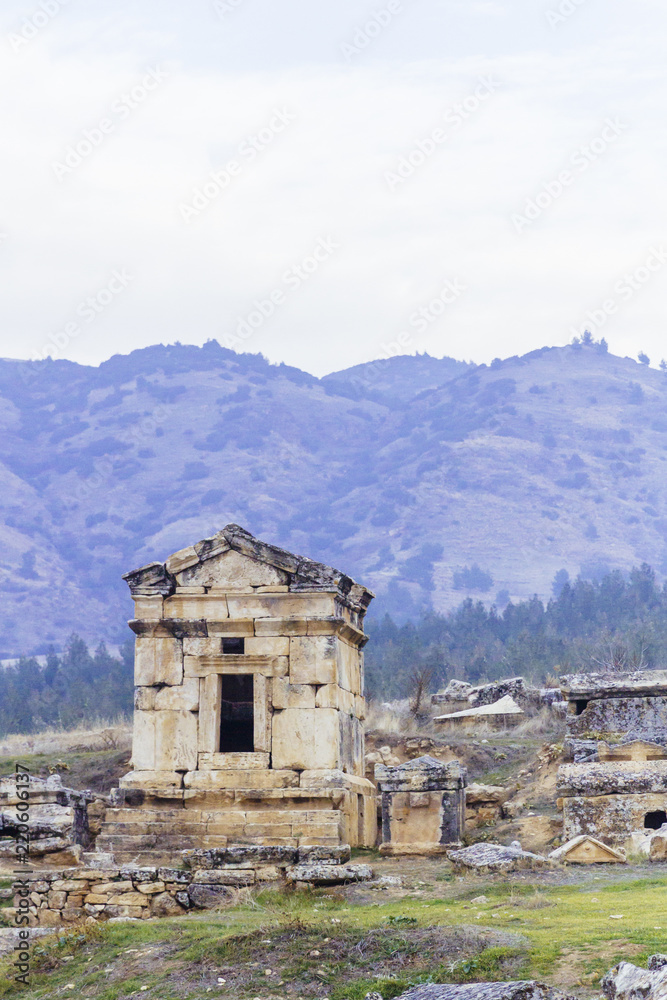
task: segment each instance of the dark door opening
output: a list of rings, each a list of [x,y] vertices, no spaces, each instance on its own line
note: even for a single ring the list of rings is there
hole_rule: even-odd
[[[253,675],[222,675],[220,742],[220,752],[238,753],[247,752],[254,752],[254,705],[253,696],[254,692]]]
[[[586,708],[587,708],[588,702],[587,700],[575,700],[575,713],[577,716],[582,715]]]
[[[644,821],[644,828],[655,830],[659,830],[667,821],[667,813],[663,810],[657,810],[646,813]]]

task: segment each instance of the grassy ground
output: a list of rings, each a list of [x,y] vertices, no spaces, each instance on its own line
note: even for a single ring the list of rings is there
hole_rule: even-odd
[[[119,777],[127,773],[130,754],[128,749],[114,748],[91,750],[81,748],[51,752],[31,753],[23,753],[19,756],[0,756],[0,777],[14,774],[16,761],[29,768],[31,774],[37,777],[46,777],[55,772],[60,773],[65,786],[77,789],[89,789],[106,795],[112,787],[117,787]]]
[[[133,995],[162,1000],[200,1000],[210,995],[241,1000],[288,998],[360,1000],[373,988],[386,999],[398,996],[412,983],[429,979],[446,982],[537,977],[586,998],[596,993],[599,976],[623,957],[641,964],[652,953],[667,950],[667,876],[648,868],[571,869],[564,874],[458,879],[444,862],[419,865],[416,858],[409,869],[394,860],[392,871],[405,873],[406,889],[379,890],[361,886],[346,890],[282,893],[266,891],[228,910],[180,919],[70,929],[51,940],[34,943],[32,986],[15,988],[8,965],[1,970],[0,997],[32,999],[77,995],[102,1000],[122,1000]]]

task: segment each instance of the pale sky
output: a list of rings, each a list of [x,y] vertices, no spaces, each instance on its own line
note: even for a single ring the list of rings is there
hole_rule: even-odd
[[[480,362],[568,341],[587,326],[619,355],[646,351],[655,365],[667,352],[664,311],[667,284],[667,150],[665,141],[667,5],[657,0],[120,0],[6,0],[0,13],[0,139],[3,179],[0,207],[0,268],[3,280],[0,356],[22,358],[50,355],[89,364],[157,342],[203,343],[210,338],[321,374],[392,353],[422,351]]]

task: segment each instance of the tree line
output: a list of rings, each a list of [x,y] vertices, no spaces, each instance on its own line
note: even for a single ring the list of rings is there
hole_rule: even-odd
[[[571,582],[566,571],[560,570],[553,582],[553,597],[545,603],[536,596],[528,600],[506,605],[503,610],[469,598],[449,613],[424,612],[419,620],[398,624],[389,616],[366,619],[370,637],[365,656],[367,695],[383,699],[413,697],[415,686],[427,676],[429,687],[435,690],[454,677],[476,684],[506,677],[522,675],[537,685],[555,683],[559,674],[581,670],[648,668],[667,665],[667,584],[659,587],[653,569],[646,563],[626,574],[615,570],[595,580],[579,578]]]
[[[503,610],[469,598],[447,614],[426,611],[420,618],[400,625],[388,615],[366,619],[370,640],[366,648],[366,693],[371,699],[413,698],[416,686],[435,690],[454,677],[476,684],[520,674],[537,685],[557,683],[558,674],[577,670],[649,668],[667,664],[667,584],[661,587],[651,566],[644,564],[625,575],[617,570],[594,580],[579,578],[571,582],[563,569],[554,577],[552,598],[546,603],[537,597],[506,605]],[[37,732],[49,727],[73,728],[99,719],[131,716],[133,701],[133,642],[130,638],[115,657],[101,643],[92,653],[80,637],[73,635],[60,656],[51,650],[43,664],[33,657],[22,657],[15,665],[0,669],[0,735]]]
[[[43,664],[33,657],[21,657],[16,664],[0,669],[0,737],[10,733],[31,734],[51,727],[68,729],[92,724],[95,720],[115,718],[122,715],[130,717],[133,705],[133,666],[134,644],[131,638],[122,646],[119,657],[111,655],[102,642],[91,654],[86,643],[79,637],[73,634],[61,655],[50,650]]]

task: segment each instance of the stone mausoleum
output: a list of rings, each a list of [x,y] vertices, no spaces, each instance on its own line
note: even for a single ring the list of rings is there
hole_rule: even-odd
[[[339,571],[262,542],[234,524],[214,536],[126,575],[135,605],[135,702],[132,771],[122,778],[97,843],[97,850],[112,853],[118,863],[169,864],[185,849],[223,848],[236,844],[298,848],[308,844],[328,847],[376,845],[377,826],[375,788],[364,776],[364,735],[363,620],[373,594]]]
[[[558,781],[559,803],[563,811],[565,841],[582,836],[597,837],[607,844],[632,850],[635,835],[650,834],[667,824],[667,671],[654,669],[622,673],[615,672],[569,675],[561,679],[563,694],[568,703],[566,744],[575,762],[560,767]]]

